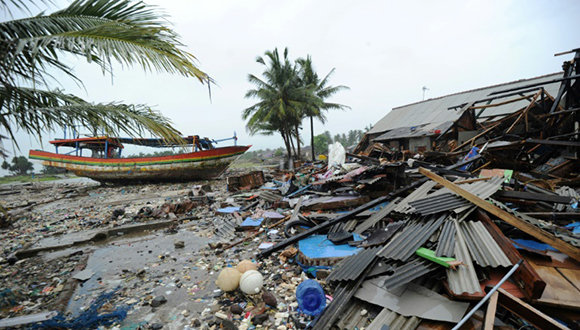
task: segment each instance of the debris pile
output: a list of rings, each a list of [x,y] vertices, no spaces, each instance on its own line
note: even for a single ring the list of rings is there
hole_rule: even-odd
[[[89,317],[93,326],[142,329],[178,328],[231,329],[340,329],[459,328],[579,328],[580,295],[580,235],[578,138],[580,90],[577,80],[580,52],[576,52],[577,61],[566,62],[564,76],[549,81],[560,86],[554,96],[542,85],[521,84],[457,104],[456,121],[405,127],[365,138],[354,153],[348,153],[339,145],[332,145],[328,162],[302,163],[293,170],[264,169],[196,185],[181,184],[115,187],[77,186],[21,187],[18,193],[6,193],[5,206],[13,217],[1,234],[3,254],[0,272],[2,278],[0,324],[72,324]],[[430,147],[410,149],[405,139],[428,137]],[[509,112],[503,106],[516,104],[519,108]]]

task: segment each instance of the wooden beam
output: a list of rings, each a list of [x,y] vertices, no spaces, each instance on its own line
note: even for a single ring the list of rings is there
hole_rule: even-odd
[[[499,304],[513,313],[518,315],[540,329],[570,329],[538,310],[501,288],[496,291],[499,293],[498,300]]]
[[[497,309],[498,293],[497,291],[492,294],[492,295],[489,300],[485,315],[484,324],[483,330],[493,330],[495,318],[496,311]]]
[[[552,234],[525,221],[505,211],[456,185],[442,177],[430,171],[420,167],[419,172],[434,181],[440,184],[474,204],[513,226],[543,242],[550,245],[574,259],[580,261],[580,249],[569,244],[556,237]]]

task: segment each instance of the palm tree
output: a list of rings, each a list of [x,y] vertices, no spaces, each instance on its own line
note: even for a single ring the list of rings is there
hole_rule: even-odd
[[[195,56],[181,49],[183,45],[179,40],[179,36],[169,28],[163,16],[154,8],[139,1],[123,0],[75,0],[66,8],[47,15],[43,13],[27,18],[0,22],[0,129],[4,129],[13,140],[16,128],[39,137],[41,132],[64,126],[72,126],[78,124],[111,134],[124,133],[137,136],[146,131],[173,141],[178,141],[180,134],[162,114],[144,105],[129,105],[112,102],[105,104],[93,104],[59,90],[50,88],[63,74],[82,84],[69,65],[62,60],[62,54],[71,54],[84,57],[100,66],[104,72],[111,72],[111,61],[116,61],[125,66],[139,66],[148,71],[166,72],[196,78],[201,82],[209,85],[213,80],[195,65]],[[6,11],[11,6],[17,9],[27,9],[27,0],[0,0],[0,7]]]
[[[289,158],[294,154],[299,156],[300,141],[298,129],[303,117],[303,109],[309,104],[317,101],[317,97],[313,93],[313,89],[300,83],[297,66],[288,60],[288,49],[286,48],[281,59],[278,50],[264,52],[268,62],[262,57],[258,57],[256,61],[265,66],[261,79],[251,73],[248,77],[249,82],[255,85],[255,89],[250,90],[244,95],[248,98],[256,98],[260,101],[243,111],[242,116],[244,120],[248,119],[246,126],[250,134],[259,134],[270,135],[277,132],[282,136]],[[293,137],[296,136],[298,151],[294,145]]]
[[[311,147],[312,161],[315,160],[314,140],[313,119],[316,117],[323,125],[326,121],[326,117],[324,112],[333,109],[337,109],[341,110],[350,109],[350,107],[341,104],[324,102],[324,100],[332,96],[338,92],[345,89],[349,89],[349,87],[340,85],[338,86],[328,86],[328,80],[335,70],[334,67],[321,81],[313,68],[311,56],[309,54],[306,59],[298,59],[297,62],[300,67],[300,75],[301,83],[306,86],[311,86],[314,90],[315,95],[320,99],[307,105],[304,109],[304,115],[310,117],[311,135]]]

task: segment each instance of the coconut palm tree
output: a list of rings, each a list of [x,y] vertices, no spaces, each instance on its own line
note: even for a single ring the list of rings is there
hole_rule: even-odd
[[[342,90],[349,89],[349,87],[341,85],[337,86],[329,86],[328,81],[330,77],[334,72],[334,68],[321,80],[313,68],[311,56],[309,54],[305,59],[301,58],[296,61],[300,67],[299,75],[302,85],[307,86],[314,89],[314,93],[319,99],[314,102],[310,103],[303,109],[304,115],[310,118],[311,134],[311,148],[312,160],[315,160],[314,140],[313,119],[317,118],[323,125],[326,121],[325,111],[332,110],[343,110],[350,109],[350,107],[341,104],[324,102],[325,100]]]
[[[64,126],[80,125],[111,134],[125,133],[139,136],[144,130],[176,142],[180,134],[163,115],[144,105],[129,105],[112,102],[105,104],[93,104],[73,95],[52,88],[64,75],[83,85],[63,56],[67,54],[76,55],[100,66],[104,72],[111,72],[111,61],[119,62],[124,66],[137,66],[147,71],[166,72],[196,78],[209,86],[211,78],[196,66],[194,56],[184,50],[177,34],[169,28],[163,16],[158,10],[139,1],[123,0],[75,0],[66,8],[50,14],[41,13],[31,17],[0,22],[0,129],[4,129],[12,139],[17,128],[40,137],[41,132]],[[32,0],[0,0],[0,9],[27,9]]]
[[[312,87],[301,84],[298,74],[298,67],[288,59],[288,49],[286,48],[281,59],[278,49],[265,52],[265,57],[258,57],[256,61],[265,66],[261,79],[251,73],[248,77],[249,82],[256,86],[244,95],[248,98],[258,98],[259,102],[244,110],[241,117],[248,120],[246,126],[250,134],[260,134],[269,135],[277,132],[282,136],[289,158],[300,155],[300,146],[299,127],[303,117],[303,110],[309,104],[315,103],[319,99],[314,95]],[[298,150],[294,145],[293,138],[296,137]]]

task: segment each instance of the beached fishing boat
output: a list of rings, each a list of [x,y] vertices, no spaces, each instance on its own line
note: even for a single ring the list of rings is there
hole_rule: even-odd
[[[190,136],[185,138],[192,152],[156,157],[133,157],[123,158],[121,154],[125,144],[131,144],[152,147],[176,147],[176,145],[167,143],[161,139],[129,138],[97,137],[66,139],[58,139],[49,142],[57,149],[54,153],[40,150],[30,150],[29,158],[43,161],[43,165],[63,168],[72,172],[78,176],[87,177],[102,182],[115,183],[138,182],[180,182],[209,179],[217,177],[225,171],[231,163],[252,146],[231,146],[215,148],[214,144],[228,139],[216,141],[196,136]],[[59,148],[72,148],[71,152],[59,153]],[[91,153],[86,157],[83,153]]]

